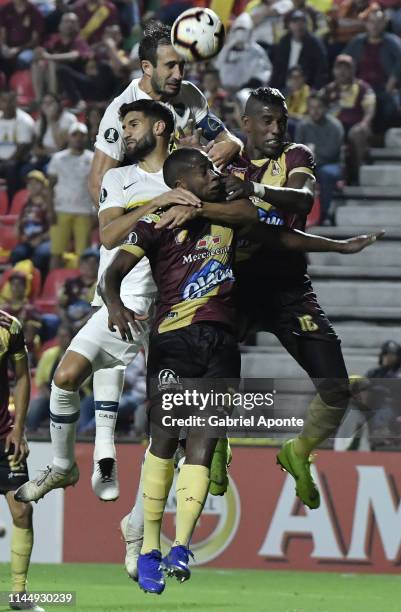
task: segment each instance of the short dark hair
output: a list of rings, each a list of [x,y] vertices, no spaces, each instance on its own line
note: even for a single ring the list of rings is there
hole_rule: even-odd
[[[140,61],[146,60],[151,62],[154,67],[157,65],[157,50],[160,45],[171,45],[171,27],[159,21],[152,20],[148,22],[144,30],[144,35],[140,43],[138,53]]]
[[[309,95],[307,103],[309,104],[311,100],[314,100],[319,102],[325,107],[327,107],[327,102],[324,96],[321,94],[314,92],[313,92]]]
[[[291,75],[296,72],[299,72],[304,78],[305,76],[305,74],[303,69],[301,65],[297,64],[288,69],[287,74],[287,78]]]
[[[165,104],[149,99],[142,99],[123,104],[119,110],[119,117],[121,122],[129,112],[141,112],[146,116],[156,121],[162,120],[166,126],[164,136],[169,138],[174,131],[175,127],[175,122],[173,114]]]
[[[205,156],[199,150],[188,147],[183,147],[173,151],[165,161],[163,167],[163,175],[165,183],[171,188],[174,188],[177,180],[184,177],[190,172],[191,168],[198,165],[201,159],[203,160]]]
[[[282,110],[285,116],[288,117],[288,111],[284,95],[276,88],[268,87],[259,87],[259,88],[252,90],[246,103],[245,110],[245,115],[253,115],[255,103],[279,106]]]

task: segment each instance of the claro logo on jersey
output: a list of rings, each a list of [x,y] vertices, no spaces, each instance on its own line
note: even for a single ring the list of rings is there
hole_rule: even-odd
[[[203,268],[192,275],[189,279],[183,291],[183,299],[185,300],[194,299],[202,297],[218,285],[228,281],[234,281],[234,277],[233,270],[217,260],[210,260]]]
[[[224,496],[217,496],[208,495],[202,514],[197,524],[191,540],[191,549],[195,556],[195,564],[203,564],[209,562],[222,554],[234,539],[239,525],[241,513],[241,506],[238,491],[233,479],[229,476],[229,486],[227,492]],[[175,528],[176,502],[175,486],[172,485],[165,509],[165,515],[161,537],[162,548],[168,553],[174,539]]]

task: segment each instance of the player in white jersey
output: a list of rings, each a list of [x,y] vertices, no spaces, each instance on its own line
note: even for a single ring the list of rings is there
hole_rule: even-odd
[[[171,45],[170,27],[154,22],[147,25],[139,50],[143,76],[132,81],[122,94],[113,100],[106,110],[100,125],[95,146],[95,153],[88,184],[95,202],[104,197],[100,192],[101,185],[105,172],[120,165],[127,153],[127,146],[119,119],[119,110],[122,104],[144,99],[162,101],[174,115],[176,127],[176,136],[196,130],[194,134],[177,139],[183,144],[196,144],[201,135],[205,141],[211,141],[208,150],[209,157],[218,166],[225,166],[241,149],[241,142],[226,130],[223,123],[210,112],[206,99],[200,90],[190,82],[183,80],[184,62]],[[108,369],[95,371],[93,379],[94,393],[98,400],[96,413],[97,431],[95,446],[95,456],[100,460],[111,459],[114,439],[112,427],[98,431],[98,423],[104,423],[102,403],[109,404],[107,395],[102,394],[102,390],[113,388],[113,395],[119,397],[123,386],[123,373]],[[101,269],[106,250],[116,247],[127,234],[122,235],[119,228],[128,228],[128,220],[119,225],[123,212],[121,208],[111,207],[109,217],[100,217],[101,232]],[[99,470],[95,469],[93,476],[94,488],[103,496]],[[118,489],[118,484],[111,479],[106,485],[107,489]],[[102,301],[98,295],[93,302],[93,306],[102,306]],[[110,424],[115,423],[115,419],[109,419]]]
[[[119,379],[142,346],[146,347],[149,330],[149,314],[156,292],[148,260],[144,261],[138,272],[128,275],[121,289],[121,296],[125,305],[134,312],[138,322],[132,330],[132,340],[124,341],[118,331],[112,332],[108,327],[108,314],[105,306],[100,308],[74,338],[57,369],[53,380],[50,401],[51,434],[53,453],[53,464],[37,478],[27,483],[16,492],[16,499],[37,501],[52,489],[65,487],[78,482],[79,473],[74,454],[76,422],[79,416],[79,388],[90,374],[97,371],[112,371],[114,379],[110,382],[109,378],[95,389],[95,402],[101,404],[95,417],[101,421],[97,433],[100,439],[99,448],[107,454],[103,462],[95,455],[95,475],[92,484],[103,500],[108,501],[118,497],[118,486],[107,487],[108,483],[116,483],[115,451],[113,437],[120,391]],[[120,242],[124,240],[141,217],[174,204],[185,204],[188,210],[188,219],[192,216],[195,206],[200,205],[199,199],[184,189],[169,190],[163,181],[162,166],[168,154],[168,146],[174,127],[174,119],[171,112],[162,104],[149,100],[142,100],[122,106],[120,116],[123,126],[123,134],[130,152],[139,160],[137,164],[111,170],[104,177],[99,215],[101,229],[118,209],[120,213],[113,226],[114,239]],[[102,267],[106,268],[113,253],[109,250],[103,257]]]

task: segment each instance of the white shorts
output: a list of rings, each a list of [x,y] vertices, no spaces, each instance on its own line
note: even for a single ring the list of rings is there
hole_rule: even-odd
[[[151,317],[146,321],[137,321],[138,330],[131,327],[133,341],[126,341],[122,339],[119,331],[111,332],[108,327],[108,309],[103,305],[88,321],[72,340],[67,350],[77,352],[90,361],[93,371],[117,367],[125,369],[133,360],[143,347],[147,356],[148,348],[148,341],[151,323]],[[140,314],[152,312],[154,300],[150,298],[132,296],[123,300],[126,306]]]

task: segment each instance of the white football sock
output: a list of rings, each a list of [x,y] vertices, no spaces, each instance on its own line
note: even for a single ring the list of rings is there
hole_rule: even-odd
[[[95,403],[96,436],[95,440],[94,459],[96,461],[105,458],[116,458],[116,453],[114,443],[114,434],[117,418],[118,410],[118,406],[124,383],[124,379],[125,369],[110,369],[95,370],[93,378],[93,387]]]
[[[52,382],[50,401],[50,427],[53,455],[53,467],[60,472],[67,472],[73,465],[75,461],[75,444],[76,424],[79,418],[80,406],[80,400],[78,391],[67,391],[58,387]]]

